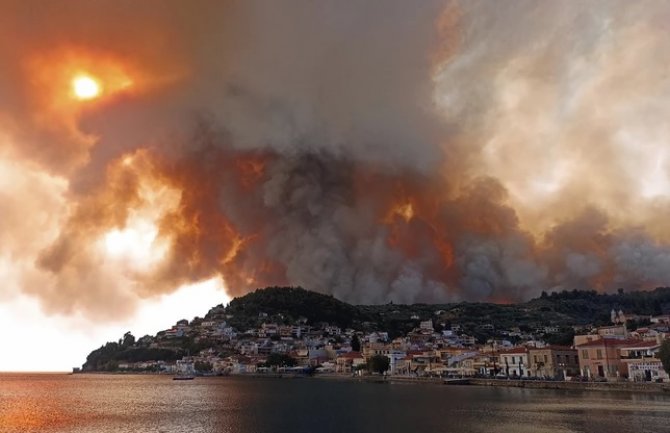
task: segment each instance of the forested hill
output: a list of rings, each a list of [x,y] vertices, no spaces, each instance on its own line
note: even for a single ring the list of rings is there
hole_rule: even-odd
[[[269,287],[264,289],[259,289],[239,298],[234,298],[225,309],[226,316],[232,316],[229,320],[231,325],[243,328],[257,325],[259,321],[267,321],[266,317],[270,317],[281,322],[292,323],[301,318],[312,324],[323,322],[342,327],[351,327],[357,323],[367,321],[368,317],[357,307],[338,300],[334,297],[294,287]]]
[[[257,290],[244,296],[233,299],[227,307],[220,306],[211,310],[207,317],[214,315],[225,315],[231,325],[243,329],[256,326],[269,320],[288,323],[302,317],[312,324],[324,322],[343,327],[373,327],[382,329],[396,322],[423,320],[438,318],[443,321],[479,324],[489,323],[497,327],[504,327],[524,325],[553,325],[566,326],[592,324],[600,325],[609,323],[611,309],[642,315],[659,315],[670,311],[670,288],[664,287],[649,291],[620,291],[609,294],[600,294],[595,291],[576,290],[550,293],[524,303],[514,304],[473,303],[427,304],[400,305],[391,303],[382,305],[354,306],[338,300],[331,296],[320,294],[299,288],[272,287]]]
[[[621,310],[626,313],[632,313],[640,315],[658,315],[670,313],[670,287],[659,287],[652,291],[634,291],[626,292],[621,288],[615,293],[606,293],[600,294],[595,291],[577,291],[579,290],[556,292],[549,294],[543,293],[541,297],[532,300],[524,304],[529,308],[544,311],[550,311],[570,316],[579,324],[589,323],[604,324],[609,322],[611,309]]]
[[[218,344],[199,331],[203,323],[225,325],[240,333],[259,328],[263,323],[292,324],[298,323],[317,329],[324,329],[325,324],[362,331],[386,331],[391,338],[405,335],[420,325],[420,321],[432,320],[436,330],[452,328],[457,325],[458,332],[473,336],[479,342],[486,342],[489,338],[510,335],[510,331],[517,328],[523,332],[535,332],[549,326],[554,330],[543,338],[552,344],[571,344],[575,326],[591,324],[596,326],[609,324],[611,309],[620,310],[629,315],[649,316],[670,313],[670,288],[666,287],[648,291],[617,292],[610,294],[599,294],[594,291],[566,291],[548,294],[543,293],[541,297],[519,304],[466,303],[401,305],[391,303],[383,305],[355,306],[338,300],[331,296],[309,291],[298,287],[268,287],[232,300],[227,306],[219,305],[211,309],[204,317],[186,321],[190,330],[188,334],[168,336],[168,331],[159,331],[155,337],[145,336],[137,340],[128,332],[119,342],[111,342],[90,353],[83,370],[112,370],[121,362],[138,362],[150,360],[174,360]],[[631,327],[644,324],[632,322]]]

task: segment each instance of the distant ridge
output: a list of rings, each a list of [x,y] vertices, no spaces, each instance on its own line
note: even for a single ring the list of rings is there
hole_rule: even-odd
[[[302,316],[311,324],[325,322],[343,327],[356,326],[386,328],[392,331],[402,322],[411,322],[407,327],[409,331],[416,321],[413,316],[423,320],[434,318],[439,311],[440,319],[470,325],[492,324],[498,326],[543,325],[569,326],[590,324],[601,325],[609,323],[611,308],[641,315],[659,315],[670,311],[670,287],[662,287],[649,291],[619,291],[615,293],[600,293],[590,290],[578,290],[544,293],[539,297],[523,303],[513,304],[503,304],[467,302],[440,304],[394,304],[353,306],[330,296],[306,290],[300,287],[267,287],[233,299],[225,309],[226,315],[233,317],[227,321],[232,325],[242,328],[255,326],[274,317],[283,316],[286,324]]]

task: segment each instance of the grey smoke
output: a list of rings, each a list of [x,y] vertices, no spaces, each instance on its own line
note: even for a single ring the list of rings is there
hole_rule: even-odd
[[[357,303],[524,299],[549,289],[647,287],[668,283],[670,228],[662,217],[670,203],[663,188],[670,162],[662,154],[669,135],[664,125],[670,113],[667,68],[670,52],[666,29],[670,5],[656,1],[590,0],[570,3],[542,1],[349,1],[269,0],[106,2],[64,1],[58,5],[0,0],[0,52],[8,79],[0,80],[0,125],[12,136],[11,155],[67,182],[67,217],[39,251],[23,252],[14,236],[0,251],[37,264],[43,283],[24,288],[51,312],[81,312],[94,316],[113,306],[112,314],[130,312],[136,299],[169,292],[181,284],[222,274],[233,295],[267,284],[297,284]],[[44,101],[21,65],[59,46],[115,55],[151,78],[137,94],[120,97],[49,128],[36,120]],[[104,258],[92,253],[94,243],[111,228],[123,228],[130,208],[142,203],[137,193],[142,176],[152,176],[182,191],[178,208],[158,222],[163,237],[171,242],[165,262],[149,275],[125,275],[129,284],[119,284]],[[261,159],[265,169],[251,189],[241,184],[238,163],[243,158]],[[152,161],[145,172],[115,174],[123,157],[140,152]],[[408,221],[388,214],[395,203],[414,199],[414,217]],[[234,231],[244,241],[236,256],[227,261]]]

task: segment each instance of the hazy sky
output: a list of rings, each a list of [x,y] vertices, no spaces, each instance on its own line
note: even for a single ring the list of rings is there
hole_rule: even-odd
[[[670,279],[669,167],[670,109],[670,3],[659,1],[598,0],[566,1],[518,0],[240,1],[0,0],[0,282],[0,326],[9,331],[13,355],[0,357],[0,370],[67,369],[82,363],[87,352],[131,329],[138,337],[200,314],[231,297],[268,284],[297,284],[356,303],[477,300],[516,301],[538,295],[542,290],[644,288],[667,284]]]

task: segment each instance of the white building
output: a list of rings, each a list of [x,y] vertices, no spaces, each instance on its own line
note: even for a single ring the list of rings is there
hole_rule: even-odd
[[[432,320],[429,320],[425,321],[421,321],[419,326],[421,330],[433,331],[434,329],[433,322]]]
[[[622,345],[619,349],[621,360],[627,367],[629,380],[638,382],[643,381],[668,381],[669,377],[664,369],[661,361],[658,357],[658,353],[660,349],[660,342],[656,341],[641,341],[626,345]]]
[[[389,374],[396,374],[397,368],[399,364],[407,355],[406,351],[398,350],[389,350],[387,354],[384,355],[390,359],[389,370]]]
[[[499,353],[499,367],[506,376],[510,377],[530,377],[531,373],[530,370],[527,347],[518,347],[511,349]]]

